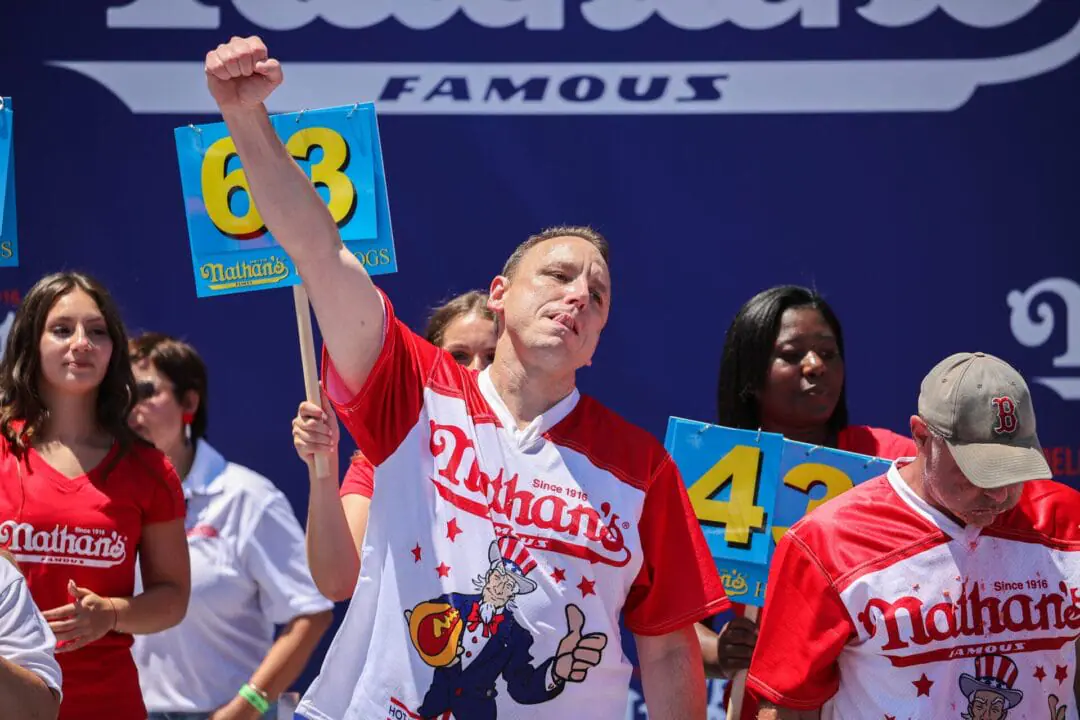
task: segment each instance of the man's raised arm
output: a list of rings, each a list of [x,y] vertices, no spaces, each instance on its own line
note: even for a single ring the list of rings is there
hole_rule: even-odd
[[[279,61],[269,57],[265,44],[257,37],[244,38],[234,37],[207,54],[205,68],[209,89],[222,114],[241,161],[256,206],[267,227],[296,265],[313,305],[323,338],[340,376],[351,392],[359,392],[381,349],[384,311],[381,298],[359,260],[345,248],[327,206],[275,133],[263,102],[284,79]]]

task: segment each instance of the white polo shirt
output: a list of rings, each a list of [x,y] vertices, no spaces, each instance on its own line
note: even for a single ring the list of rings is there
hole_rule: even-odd
[[[32,598],[24,578],[10,562],[0,557],[0,657],[35,674],[57,693],[61,691],[62,674],[54,655],[56,639]]]
[[[191,597],[186,617],[179,625],[151,636],[137,636],[133,649],[147,711],[172,712],[208,712],[228,702],[262,662],[275,639],[275,625],[285,624],[298,616],[329,610],[334,606],[316,588],[307,565],[303,531],[286,497],[266,478],[242,466],[228,462],[206,442],[199,439],[192,468],[182,484],[188,503],[186,525],[191,561]]]

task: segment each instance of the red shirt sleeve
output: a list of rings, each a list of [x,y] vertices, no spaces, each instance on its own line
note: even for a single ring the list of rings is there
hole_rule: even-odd
[[[340,496],[343,497],[347,495],[354,494],[368,498],[372,498],[374,487],[374,466],[361,453],[355,454],[345,475],[340,490]]]
[[[384,337],[380,353],[361,391],[352,397],[338,374],[328,351],[324,347],[322,385],[337,413],[365,456],[377,467],[392,454],[418,420],[423,404],[423,391],[441,357],[439,350],[416,335],[397,319],[389,299],[380,291],[385,310]]]
[[[798,710],[819,709],[839,688],[838,658],[854,629],[836,589],[815,557],[793,528],[780,540],[771,564],[765,604],[759,625],[759,632],[746,685],[754,695],[782,707]]]
[[[631,587],[624,609],[625,626],[632,632],[641,635],[661,635],[725,610],[730,606],[717,570],[693,510],[677,467],[670,456],[666,456],[648,486],[640,524],[640,532],[644,558],[641,570]]]
[[[143,469],[146,474],[145,481],[138,484],[148,489],[143,517],[143,524],[152,524],[181,519],[186,516],[186,504],[178,474],[169,460],[162,452],[152,447],[136,446],[130,450],[136,462],[134,466]]]

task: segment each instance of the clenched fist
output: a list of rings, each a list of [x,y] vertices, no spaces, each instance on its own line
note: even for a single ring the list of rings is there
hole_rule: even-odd
[[[259,106],[284,79],[279,61],[269,58],[267,47],[257,35],[244,38],[234,36],[228,43],[220,45],[206,55],[205,71],[210,92],[221,110],[254,108]]]

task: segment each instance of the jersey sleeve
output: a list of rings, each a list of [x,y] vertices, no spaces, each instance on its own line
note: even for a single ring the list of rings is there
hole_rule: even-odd
[[[185,518],[186,506],[180,479],[174,467],[164,454],[153,448],[139,449],[142,460],[139,464],[150,476],[143,485],[149,490],[144,516],[144,524],[153,524]]]
[[[259,603],[265,617],[275,624],[285,624],[298,616],[332,609],[333,603],[320,594],[311,575],[306,558],[303,532],[286,497],[279,492],[274,492],[266,502],[260,503],[254,515],[254,523],[248,536],[241,539],[240,556],[244,568],[258,587]]]
[[[384,306],[384,336],[380,353],[361,390],[353,396],[338,374],[328,350],[324,347],[322,386],[343,423],[364,455],[376,466],[392,454],[418,420],[423,404],[423,390],[441,358],[440,351],[408,329],[396,316],[388,298],[379,290]]]
[[[61,670],[55,658],[56,639],[34,602],[24,579],[6,559],[0,558],[0,641],[0,656],[18,666],[38,676],[51,688],[60,694],[62,681]]]
[[[368,498],[372,497],[374,489],[374,466],[361,454],[355,454],[343,479],[340,491],[340,497],[353,494]]]
[[[667,454],[647,489],[640,524],[640,533],[643,551],[643,565],[631,587],[624,609],[624,620],[628,629],[638,635],[658,635],[667,633],[727,609],[730,604],[674,461]]]
[[[854,629],[837,590],[805,544],[792,529],[779,542],[771,564],[765,602],[747,684],[753,694],[778,706],[798,710],[819,709],[839,688],[838,658]]]

